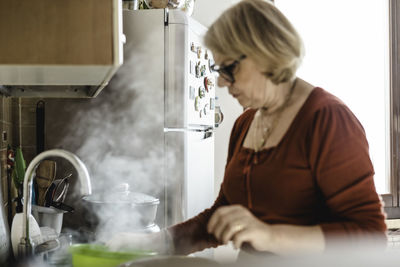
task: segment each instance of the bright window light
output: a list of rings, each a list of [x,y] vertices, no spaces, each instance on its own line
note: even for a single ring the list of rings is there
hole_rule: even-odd
[[[368,139],[371,158],[375,169],[375,185],[379,194],[389,193],[390,182],[389,177],[389,152],[389,129],[388,125],[389,99],[389,74],[388,1],[373,0],[275,0],[275,4],[290,20],[301,36],[305,44],[306,54],[302,65],[298,72],[298,76],[312,84],[321,87],[335,95],[348,105],[363,125]]]

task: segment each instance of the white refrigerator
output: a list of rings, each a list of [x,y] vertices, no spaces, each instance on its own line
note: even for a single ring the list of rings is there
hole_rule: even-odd
[[[157,183],[165,188],[158,211],[163,214],[163,222],[159,221],[160,226],[166,227],[192,217],[212,205],[214,198],[214,140],[215,98],[215,76],[210,70],[210,66],[213,62],[211,53],[204,46],[201,39],[207,29],[181,11],[164,9],[150,9],[152,10],[124,11],[123,16],[123,31],[126,37],[126,42],[124,46],[124,63],[130,67],[125,70],[136,69],[130,74],[124,73],[124,65],[119,72],[123,75],[135,75],[135,86],[147,103],[151,103],[152,111],[146,119],[152,122],[152,128],[161,130],[159,138],[153,138],[151,145],[157,147],[163,146],[163,172],[162,183]]]

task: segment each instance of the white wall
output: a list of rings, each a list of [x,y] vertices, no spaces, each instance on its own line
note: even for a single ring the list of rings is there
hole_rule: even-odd
[[[205,26],[209,27],[219,16],[222,12],[231,6],[239,2],[239,0],[198,0],[195,2],[195,6],[194,11],[192,17],[194,18]]]

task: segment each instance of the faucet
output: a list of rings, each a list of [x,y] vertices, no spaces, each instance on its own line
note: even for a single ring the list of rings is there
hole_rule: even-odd
[[[23,207],[22,236],[20,242],[18,246],[18,252],[19,256],[31,256],[33,253],[33,245],[32,241],[30,237],[29,226],[29,219],[31,212],[31,201],[32,181],[35,176],[37,168],[40,162],[49,157],[58,157],[63,158],[67,160],[74,166],[78,173],[78,177],[80,181],[81,187],[81,194],[84,196],[91,194],[91,186],[90,177],[86,167],[82,161],[78,157],[72,153],[65,150],[59,149],[54,149],[45,151],[36,156],[27,167],[24,178],[23,191],[24,203]]]

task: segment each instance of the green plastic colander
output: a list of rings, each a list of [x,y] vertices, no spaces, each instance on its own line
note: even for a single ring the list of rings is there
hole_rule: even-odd
[[[126,252],[110,251],[106,246],[94,244],[75,244],[70,247],[69,250],[72,255],[72,259],[73,267],[115,267],[125,262],[147,257],[155,256],[158,253],[150,251],[132,251]]]

